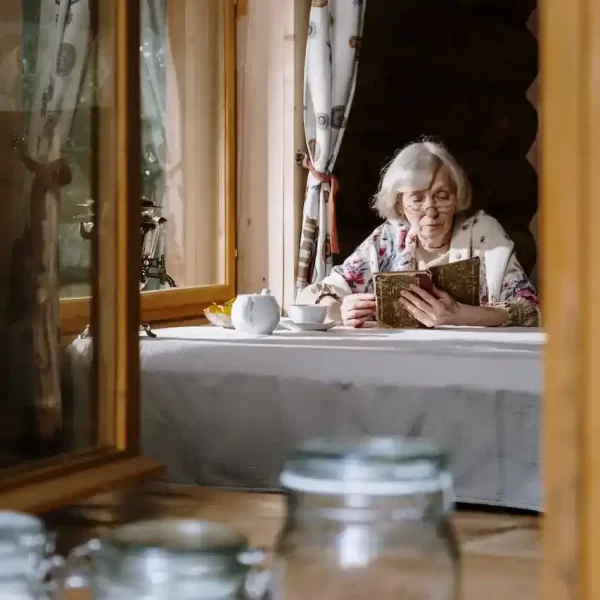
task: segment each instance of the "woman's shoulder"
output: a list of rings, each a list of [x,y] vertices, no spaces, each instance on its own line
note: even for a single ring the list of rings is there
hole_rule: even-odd
[[[489,248],[501,247],[512,248],[514,244],[510,237],[497,219],[482,210],[479,210],[463,220],[460,228],[472,230],[470,236],[476,246],[483,246]]]
[[[410,230],[410,226],[409,222],[403,219],[388,219],[376,229],[380,230],[380,235],[387,234],[398,234],[398,232],[404,231],[408,232]]]
[[[460,225],[465,228],[469,227],[490,233],[506,234],[504,229],[498,220],[489,214],[482,210],[477,210],[476,212],[465,218],[460,222]]]
[[[364,243],[378,243],[382,240],[397,239],[399,232],[404,231],[408,232],[410,226],[408,223],[402,220],[386,220],[373,230]]]

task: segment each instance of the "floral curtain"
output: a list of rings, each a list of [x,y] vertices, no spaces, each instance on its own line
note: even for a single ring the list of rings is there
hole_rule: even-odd
[[[50,438],[60,429],[62,421],[62,408],[60,378],[60,324],[59,301],[58,230],[60,203],[60,189],[71,182],[71,172],[63,154],[77,107],[89,53],[90,39],[90,12],[88,0],[39,0],[39,26],[36,33],[37,56],[32,85],[33,90],[29,121],[25,128],[25,142],[16,141],[24,163],[31,174],[25,190],[25,230],[13,253],[13,263],[19,271],[13,279],[9,311],[14,319],[26,317],[31,321],[33,354],[36,367],[34,381],[35,409],[38,433],[43,438]]]
[[[333,265],[332,253],[338,253],[335,214],[335,195],[337,182],[332,173],[340,146],[350,109],[356,83],[359,50],[364,20],[366,0],[312,0],[309,23],[305,65],[304,113],[306,139],[309,153],[303,164],[309,171],[303,214],[303,221],[298,260],[297,289],[302,289],[314,281],[322,280],[330,271]]]

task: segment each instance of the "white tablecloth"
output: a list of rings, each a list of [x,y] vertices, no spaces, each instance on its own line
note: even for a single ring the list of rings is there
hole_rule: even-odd
[[[427,330],[334,329],[328,332],[297,333],[279,329],[273,336],[255,337],[210,326],[156,330],[157,338],[140,337],[143,393],[143,453],[166,463],[171,479],[191,483],[262,488],[275,488],[285,452],[297,441],[313,435],[350,434],[400,434],[423,435],[434,438],[450,450],[459,500],[537,509],[541,507],[539,473],[538,432],[544,333],[535,329],[494,329],[450,328]],[[71,348],[76,386],[86,385],[90,346],[88,340],[76,340]]]

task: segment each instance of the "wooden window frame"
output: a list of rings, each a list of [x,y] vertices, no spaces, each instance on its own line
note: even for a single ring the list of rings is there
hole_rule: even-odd
[[[597,600],[600,596],[600,571],[597,565],[600,549],[600,312],[598,304],[600,296],[600,138],[600,3],[587,0],[545,0],[541,5],[542,167],[542,192],[541,217],[544,319],[548,337],[544,360],[545,382],[543,417],[544,547],[543,600]]]
[[[3,470],[0,485],[0,506],[4,509],[42,513],[90,496],[107,488],[123,485],[161,473],[163,469],[159,463],[139,456],[140,447],[139,294],[137,271],[131,270],[132,259],[139,256],[139,236],[131,233],[139,231],[139,209],[127,200],[140,194],[140,178],[129,175],[140,172],[140,126],[138,118],[140,101],[139,80],[139,61],[125,59],[134,52],[137,56],[140,41],[139,0],[103,0],[98,3],[98,26],[107,45],[107,52],[121,68],[114,70],[113,87],[104,91],[109,102],[95,110],[100,124],[94,137],[95,158],[101,162],[103,178],[97,178],[99,203],[102,208],[98,213],[92,249],[97,259],[92,275],[92,313],[94,369],[92,375],[92,388],[96,391],[95,404],[98,408],[98,418],[95,424],[98,440],[96,447],[88,451],[69,453]]]
[[[236,14],[245,12],[246,6],[244,0],[218,0],[223,2],[224,18],[224,127],[224,182],[224,228],[225,232],[224,283],[216,285],[208,285],[144,292],[140,293],[140,321],[161,325],[192,320],[204,319],[203,310],[214,302],[222,303],[236,296],[236,264],[237,260],[236,241]],[[61,329],[63,336],[69,337],[80,333],[90,321],[90,297],[61,299]]]

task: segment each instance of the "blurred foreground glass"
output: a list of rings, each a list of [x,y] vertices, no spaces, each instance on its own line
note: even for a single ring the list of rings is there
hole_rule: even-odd
[[[25,514],[7,511],[0,511],[0,599],[5,600],[47,600],[58,588],[58,583],[54,576],[58,575],[64,564],[63,560],[54,554],[54,543],[53,536],[47,533],[41,520]]]
[[[459,553],[449,518],[452,507],[451,477],[447,471],[447,458],[436,447],[423,440],[395,438],[315,440],[303,444],[289,456],[280,480],[288,495],[287,521],[279,539],[272,583],[272,600],[298,600],[308,598],[326,598],[330,600],[397,600],[403,598],[414,600],[457,600],[459,596]]]
[[[247,539],[243,534],[223,524],[193,520],[163,519],[129,524],[117,528],[100,539],[94,539],[73,551],[67,561],[67,587],[89,587],[93,600],[237,600],[262,599],[264,590],[260,575],[251,569],[264,560],[264,552],[249,548]]]

